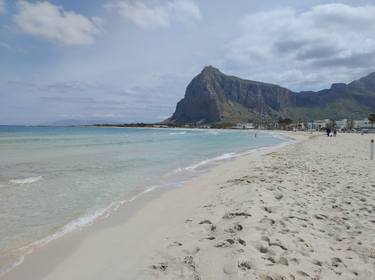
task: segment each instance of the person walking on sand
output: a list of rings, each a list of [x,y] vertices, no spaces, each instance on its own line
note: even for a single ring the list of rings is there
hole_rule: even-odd
[[[332,129],[328,128],[326,129],[327,137],[329,137],[330,136],[331,130]]]

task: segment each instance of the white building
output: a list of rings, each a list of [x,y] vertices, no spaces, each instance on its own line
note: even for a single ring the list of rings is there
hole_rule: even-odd
[[[237,129],[254,129],[254,127],[253,123],[237,123],[235,127]]]
[[[346,129],[348,124],[348,120],[347,119],[344,119],[336,121],[336,128],[339,130],[344,130]]]
[[[371,127],[371,125],[368,119],[364,119],[362,120],[356,120],[355,123],[355,127],[358,128],[367,128]]]
[[[330,121],[329,119],[326,119],[322,120],[316,120],[308,122],[308,129],[319,130],[326,128]]]
[[[323,120],[316,120],[308,122],[308,129],[319,130],[326,128],[327,126],[331,121],[329,119],[325,119]],[[359,129],[368,128],[372,127],[368,119],[364,119],[362,120],[354,120],[354,128]],[[341,120],[336,121],[336,128],[339,130],[343,130],[347,129],[349,119],[343,119]]]

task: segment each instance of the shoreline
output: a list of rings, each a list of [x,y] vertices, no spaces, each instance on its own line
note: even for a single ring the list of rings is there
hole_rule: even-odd
[[[158,194],[151,192],[143,200],[142,207],[123,208],[112,216],[79,233],[49,244],[33,254],[22,264],[6,275],[3,279],[165,279],[355,279],[363,280],[372,279],[375,274],[375,244],[373,238],[375,223],[372,214],[375,209],[375,175],[372,171],[375,165],[368,157],[369,136],[339,134],[336,139],[320,135],[292,133],[298,140],[292,145],[272,148],[247,155],[214,167],[211,171],[177,188]]]
[[[57,242],[61,239],[66,240],[77,237],[76,235],[85,235],[94,230],[96,226],[100,227],[106,224],[106,219],[110,220],[112,216],[118,214],[115,212],[124,212],[125,216],[130,217],[126,212],[130,207],[134,212],[134,209],[140,209],[154,199],[161,196],[165,193],[184,186],[201,177],[206,175],[219,166],[236,160],[239,158],[248,156],[255,153],[261,153],[270,149],[280,148],[293,143],[294,139],[286,135],[290,133],[281,133],[277,131],[273,132],[264,132],[270,134],[275,137],[286,141],[277,145],[261,147],[256,147],[237,153],[225,153],[219,156],[215,157],[184,167],[182,171],[191,172],[198,168],[204,168],[188,175],[186,173],[184,179],[176,181],[166,182],[160,185],[146,186],[143,189],[136,192],[131,192],[120,200],[113,202],[106,207],[98,210],[91,214],[76,218],[63,226],[55,232],[43,238],[21,247],[7,252],[14,260],[17,255],[17,259],[11,266],[0,273],[0,278],[5,277],[18,267],[23,265],[23,262],[30,257],[32,257],[35,252],[42,251],[44,247],[53,247],[53,243]],[[87,221],[81,225],[81,220]]]

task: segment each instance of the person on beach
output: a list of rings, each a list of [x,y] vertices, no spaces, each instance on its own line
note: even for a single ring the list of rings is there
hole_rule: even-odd
[[[328,128],[326,129],[327,137],[329,137],[330,136],[331,130],[332,129]]]
[[[338,130],[334,129],[333,134],[334,137],[336,137],[337,133],[337,131]]]

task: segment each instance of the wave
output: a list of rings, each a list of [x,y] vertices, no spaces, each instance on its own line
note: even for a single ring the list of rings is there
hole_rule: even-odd
[[[214,135],[215,136],[220,135],[220,132],[214,130],[212,131],[207,131],[206,133],[209,135]]]
[[[277,138],[285,141],[294,143],[295,141],[295,139],[294,138],[287,135],[283,134],[279,132],[274,131],[270,131],[269,133],[268,131],[268,134],[275,138]]]
[[[128,199],[113,202],[108,206],[104,208],[98,210],[93,213],[84,216],[76,219],[70,222],[64,226],[58,231],[51,235],[43,239],[37,241],[28,246],[32,246],[32,247],[44,245],[67,234],[75,231],[92,224],[98,219],[107,217],[118,209],[122,205],[126,203],[131,202],[135,200],[139,197],[156,189],[158,186],[153,186],[145,188],[142,192],[135,195]]]
[[[39,181],[43,179],[43,177],[41,176],[34,176],[36,177],[31,177],[20,179],[13,179],[9,180],[9,183],[13,184],[22,185],[27,184],[31,184]]]
[[[188,171],[192,172],[197,170],[198,168],[203,167],[207,165],[216,163],[222,161],[235,158],[246,155],[256,152],[266,150],[272,147],[280,147],[285,146],[291,144],[295,142],[294,139],[290,138],[283,138],[282,139],[283,135],[277,135],[283,140],[289,140],[287,141],[276,145],[268,146],[254,146],[249,150],[244,151],[235,153],[236,152],[225,153],[219,156],[207,159],[183,168],[180,167],[175,169],[168,173],[168,175],[179,173],[184,171]]]
[[[196,171],[197,168],[204,166],[212,162],[219,161],[231,158],[235,156],[237,154],[233,153],[227,153],[220,156],[204,160],[194,164],[186,166],[187,167],[180,167],[176,168],[169,172],[165,174],[165,178],[166,177],[176,174],[186,171],[188,171],[193,172],[191,171]]]
[[[204,160],[200,162],[189,166],[185,168],[186,170],[193,171],[200,167],[204,166],[210,163],[224,160],[236,157],[237,157],[241,154],[237,154],[232,152],[233,153],[226,153],[222,155],[212,158]]]
[[[186,131],[183,131],[179,132],[170,132],[169,135],[183,135],[187,133]]]

